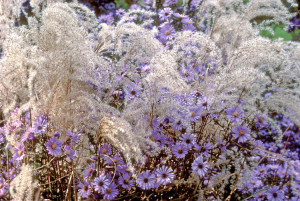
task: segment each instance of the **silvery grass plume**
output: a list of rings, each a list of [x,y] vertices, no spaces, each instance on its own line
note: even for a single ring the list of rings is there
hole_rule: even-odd
[[[39,200],[40,192],[39,182],[38,181],[35,177],[35,173],[31,166],[23,164],[21,168],[21,172],[11,181],[10,186],[10,193],[14,201],[15,200],[28,200],[37,201]]]
[[[1,63],[0,103],[6,115],[19,104],[20,112],[30,109],[36,114],[41,113],[50,114],[49,118],[55,129],[78,128],[94,134],[97,139],[97,130],[100,124],[99,135],[106,138],[122,151],[129,164],[132,159],[141,160],[141,153],[147,153],[147,144],[152,143],[145,138],[151,134],[150,126],[153,118],[171,114],[170,108],[179,107],[174,97],[183,92],[199,91],[210,100],[209,108],[217,112],[226,107],[230,107],[242,94],[245,107],[246,116],[251,113],[278,111],[291,118],[299,125],[300,114],[299,107],[299,53],[292,49],[299,50],[299,43],[292,42],[272,41],[259,36],[259,29],[272,22],[287,24],[291,16],[280,0],[264,1],[254,1],[244,4],[239,0],[206,1],[198,12],[199,18],[197,26],[207,25],[207,32],[195,32],[187,31],[175,33],[165,48],[155,37],[156,29],[149,30],[143,27],[150,21],[137,23],[132,21],[130,17],[145,15],[151,16],[156,14],[148,11],[138,10],[129,11],[117,24],[96,26],[96,19],[86,8],[75,3],[51,3],[43,10],[36,9],[36,17],[28,17],[28,26],[11,27],[3,44],[5,50]],[[132,80],[139,80],[138,84],[141,88],[139,101],[126,99],[118,109],[112,106],[111,94],[115,90],[129,85]],[[197,74],[199,78],[194,80],[184,80],[179,72],[183,64],[194,66],[202,66],[201,71]],[[150,74],[142,73],[139,77],[133,72],[141,62],[149,63]],[[271,18],[258,24],[255,19],[263,14]],[[91,85],[107,92],[101,99]],[[264,99],[264,94],[271,91],[273,95],[270,99]],[[90,38],[94,32],[99,34],[96,42]],[[84,16],[83,22],[78,19],[78,12]],[[183,122],[191,132],[189,122]],[[136,147],[135,151],[131,152],[132,145]],[[144,123],[146,118],[150,123]]]

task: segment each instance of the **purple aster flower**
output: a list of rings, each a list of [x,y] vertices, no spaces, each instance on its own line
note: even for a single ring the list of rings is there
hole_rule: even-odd
[[[19,143],[21,144],[16,145],[15,149],[14,147],[14,152],[13,156],[14,160],[21,161],[24,157],[25,156],[24,152],[24,148],[25,148],[23,144]]]
[[[250,133],[250,129],[248,128],[244,125],[242,126],[238,126],[232,130],[234,134],[233,135],[234,138],[239,140],[238,141],[239,143],[243,143],[251,139]]]
[[[173,154],[178,158],[184,158],[185,156],[188,152],[188,148],[185,143],[177,142],[172,148]]]
[[[155,184],[155,177],[154,175],[150,173],[150,170],[146,170],[146,172],[140,173],[136,181],[136,182],[140,188],[144,189],[142,190],[147,190],[153,188],[154,188]]]
[[[59,138],[61,135],[62,134],[58,131],[55,131],[53,136],[57,138]]]
[[[166,144],[167,138],[165,135],[160,133],[155,132],[151,135],[150,139],[154,142],[155,142],[160,146],[164,146]]]
[[[21,139],[21,142],[25,142],[29,140],[30,140],[30,141],[35,139],[34,130],[34,128],[30,127],[23,135]]]
[[[281,190],[280,190],[278,186],[274,186],[270,188],[267,193],[267,197],[269,201],[280,201],[284,200],[284,192]]]
[[[117,186],[113,181],[108,187],[103,193],[104,193],[104,199],[111,200],[115,198],[116,198],[119,193],[118,188],[117,190]]]
[[[124,162],[120,154],[121,153],[116,153],[112,159],[107,157],[105,157],[105,162],[109,165],[115,165],[117,166],[124,165]]]
[[[188,148],[189,149],[191,149],[192,148],[194,143],[195,143],[196,138],[195,134],[184,133],[186,134],[182,134],[182,135],[179,139],[184,143],[185,143]]]
[[[0,178],[0,199],[7,191],[8,185],[6,184],[4,179],[2,178]]]
[[[112,1],[111,3],[108,3],[104,5],[104,8],[110,10],[115,9],[115,5]]]
[[[177,3],[177,0],[165,0],[164,4],[162,5],[165,7],[172,5]]]
[[[162,20],[168,20],[168,19],[173,13],[172,9],[170,8],[165,8],[159,12],[159,18]]]
[[[130,8],[130,10],[137,10],[141,8],[138,4],[132,4]]]
[[[0,144],[4,143],[4,137],[0,132]]]
[[[7,191],[8,185],[6,184],[4,179],[2,178],[0,178],[0,199]]]
[[[132,81],[125,91],[129,100],[131,100],[137,97],[140,97],[140,92],[142,88],[133,82]]]
[[[7,177],[11,180],[15,178],[17,174],[17,171],[15,167],[14,167],[10,169],[9,170],[6,174],[5,173],[6,177]]]
[[[56,137],[52,137],[51,139],[47,141],[45,145],[46,145],[46,147],[49,152],[49,154],[53,155],[54,156],[58,156],[61,152],[61,148],[62,144],[63,144],[61,140],[56,139]]]
[[[184,24],[182,30],[183,31],[192,31],[192,32],[196,30],[195,26],[191,24]]]
[[[123,9],[121,8],[116,11],[116,15],[120,18],[125,15],[126,11]]]
[[[4,142],[5,138],[4,139],[6,129],[5,125],[4,127],[1,127],[0,130],[0,144]]]
[[[109,187],[110,183],[109,179],[105,176],[106,175],[102,173],[103,174],[100,174],[98,178],[97,176],[94,180],[93,184],[95,188],[95,192],[96,191],[99,193],[104,193],[107,188]]]
[[[74,158],[76,155],[75,151],[73,150],[71,146],[67,145],[66,144],[63,148],[63,149],[65,153],[70,159],[74,159]]]
[[[156,170],[155,173],[156,171],[157,182],[159,185],[164,184],[162,185],[166,185],[170,183],[171,183],[175,176],[175,174],[174,174],[172,169],[170,167],[162,166],[162,167]]]
[[[78,143],[79,139],[80,141],[81,134],[80,133],[76,133],[72,132],[69,130],[66,131],[66,132],[68,136],[72,141],[72,143],[76,143],[74,144]]]
[[[233,122],[239,122],[241,120],[243,113],[243,111],[238,107],[233,107],[231,108],[226,110],[226,116]]]
[[[92,176],[95,171],[95,164],[94,163],[90,164],[87,168],[86,167],[83,173],[83,177],[86,178],[90,176]]]
[[[202,178],[204,177],[207,172],[208,168],[209,167],[207,162],[203,160],[202,156],[200,156],[196,158],[192,164],[192,166],[193,172],[200,176]]]
[[[119,183],[123,188],[128,189],[133,186],[134,186],[134,181],[129,178],[132,177],[128,174],[127,173],[123,174],[123,176],[120,176],[118,180]]]
[[[180,121],[182,120],[178,120],[177,122],[176,120],[172,126],[172,129],[175,130],[179,131],[182,130],[183,126],[182,122]]]
[[[265,200],[265,196],[263,192],[256,194],[254,198],[255,201],[264,201]]]
[[[34,132],[38,134],[44,134],[46,130],[47,126],[47,120],[45,116],[39,116],[34,124],[33,129],[34,127]]]
[[[189,24],[193,24],[193,22],[190,18],[186,17],[187,18],[182,18],[181,22],[184,24],[189,25]]]
[[[247,182],[244,182],[242,186],[237,189],[243,193],[243,194],[252,193],[253,192],[253,188],[251,188],[251,186],[250,181],[245,181]]]
[[[113,154],[112,153],[112,150],[110,145],[108,143],[104,143],[106,144],[101,145],[100,150],[100,154],[109,155]],[[98,153],[99,155],[99,152]]]
[[[170,38],[174,33],[175,35],[175,30],[173,26],[172,26],[167,23],[163,25],[162,26],[160,30],[160,34],[159,35],[162,40],[166,40]]]
[[[78,192],[79,190],[79,195],[83,198],[88,198],[92,191],[92,187],[90,183],[89,184],[88,180],[85,179],[83,183],[80,183],[77,187],[79,188]]]
[[[260,115],[256,115],[257,121],[256,126],[260,129],[265,128],[267,125],[268,124],[265,118]]]
[[[201,118],[201,110],[202,112],[201,108],[193,108],[189,110],[189,113],[188,120],[192,122],[196,122],[197,119]]]
[[[193,145],[195,146],[195,150],[199,151],[203,156],[207,157],[209,154],[209,152],[212,148],[212,143],[208,142],[209,143],[204,144],[201,146],[200,146],[197,144]]]

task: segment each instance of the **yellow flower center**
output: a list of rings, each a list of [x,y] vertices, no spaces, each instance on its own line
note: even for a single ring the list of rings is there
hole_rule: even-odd
[[[239,134],[241,136],[245,135],[244,134],[244,131],[240,131]]]
[[[233,117],[238,117],[238,113],[236,112],[234,112],[233,115]]]
[[[105,154],[107,153],[107,149],[103,149],[102,151],[104,155]]]
[[[165,30],[165,35],[170,35],[170,31],[168,29],[166,32]]]
[[[110,188],[108,188],[106,192],[109,194],[112,193],[112,189]]]
[[[0,184],[0,190],[3,186],[3,184]]]
[[[23,153],[23,151],[21,150],[20,151],[19,149],[18,154],[20,157]]]
[[[52,144],[51,147],[54,151],[55,150],[57,146],[55,145],[57,144]]]
[[[195,116],[195,112],[193,110],[191,113],[191,117],[194,117]]]
[[[151,136],[151,140],[154,142],[156,142],[156,138],[152,137]]]

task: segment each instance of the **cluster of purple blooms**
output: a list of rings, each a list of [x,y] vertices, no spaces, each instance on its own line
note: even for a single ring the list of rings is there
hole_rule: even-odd
[[[243,152],[244,158],[260,161],[257,167],[253,167],[251,175],[236,190],[231,196],[237,199],[242,197],[251,200],[299,200],[300,182],[300,129],[289,119],[280,114],[270,115],[283,132],[283,136],[280,142],[275,142],[274,138],[279,134],[274,126],[270,124],[263,114],[259,114],[253,119],[248,119],[244,116],[245,112],[240,103],[233,103],[231,107],[217,113],[211,107],[211,103],[208,97],[203,96],[199,90],[190,94],[179,95],[175,98],[180,107],[172,109],[172,115],[159,118],[155,117],[146,119],[151,122],[152,134],[149,138],[161,148],[160,155],[151,157],[146,155],[144,165],[138,164],[140,172],[135,175],[126,164],[121,153],[108,142],[95,143],[91,141],[90,161],[85,168],[76,173],[76,192],[83,198],[103,199],[112,200],[118,197],[124,200],[134,195],[143,198],[155,199],[154,195],[158,194],[165,200],[175,198],[185,200],[180,196],[188,192],[193,193],[198,186],[191,184],[184,184],[180,190],[175,180],[188,180],[191,175],[195,175],[203,186],[207,187],[220,175],[222,169],[213,164],[222,157],[226,157],[226,152],[231,151],[237,153]],[[84,132],[62,131],[54,130],[48,115],[43,114],[33,119],[28,111],[19,117],[17,109],[11,113],[13,120],[5,124],[0,130],[0,199],[9,199],[9,183],[19,174],[22,163],[30,161],[38,169],[49,163],[53,164],[53,169],[48,173],[53,175],[46,178],[38,174],[40,182],[49,183],[48,180],[57,181],[55,169],[59,164],[63,164],[67,171],[73,171],[72,164],[78,157],[77,151],[82,135],[90,135]],[[155,37],[168,48],[168,42],[177,31],[204,29],[196,26],[194,15],[187,15],[183,13],[193,13],[202,0],[191,0],[187,12],[184,12],[182,7],[177,7],[177,0],[165,0],[157,11],[158,15],[156,20],[158,32]],[[112,98],[120,103],[126,100],[133,101],[140,98],[143,88],[138,80],[133,80],[128,85],[109,90],[99,89],[102,100]],[[115,4],[111,2],[101,5],[100,9],[106,12],[99,16],[98,22],[110,25],[121,19],[127,11],[122,8],[116,9]],[[221,124],[221,117],[227,122],[223,125],[226,135],[214,137],[215,132],[204,135],[201,131],[210,120]],[[199,64],[195,67],[190,65],[184,66],[178,70],[187,83],[195,78],[196,74],[201,73],[203,66]],[[147,63],[142,63],[135,70],[136,75],[152,71]],[[61,198],[58,192],[50,192],[44,189],[41,196],[48,199]],[[151,0],[144,0],[144,8],[153,11]],[[68,183],[67,179],[61,179],[60,184],[53,184],[62,191],[66,190],[61,183]],[[194,132],[188,134],[185,121],[192,125]],[[213,200],[217,199],[213,192],[206,192],[207,197]],[[143,16],[132,16],[132,21],[142,20]],[[132,4],[130,10],[138,9],[143,6]],[[117,77],[120,81],[126,75],[126,71]],[[238,173],[242,176],[250,173],[242,170]],[[4,150],[7,143],[9,152]],[[15,143],[10,139],[13,134]],[[146,28],[152,28],[152,23]],[[63,140],[62,135],[68,136]],[[40,147],[38,152],[33,154]]]

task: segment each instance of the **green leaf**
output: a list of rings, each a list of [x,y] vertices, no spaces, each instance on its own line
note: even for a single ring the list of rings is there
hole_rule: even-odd
[[[125,0],[115,0],[116,6],[118,8],[120,8],[122,5],[123,8],[127,10],[127,8],[128,10],[130,6],[129,6]]]
[[[288,40],[292,40],[292,35],[284,30],[284,29],[280,27],[276,27],[275,29],[275,33],[273,37],[273,39],[282,38],[287,41]]]

